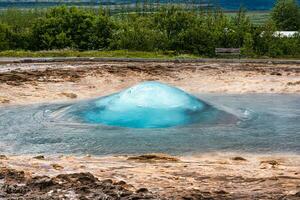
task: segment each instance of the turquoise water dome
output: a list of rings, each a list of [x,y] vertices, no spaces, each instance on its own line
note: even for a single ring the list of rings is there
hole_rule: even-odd
[[[211,106],[192,95],[189,94],[177,88],[158,82],[144,82],[112,95],[101,98],[94,101],[87,107],[79,112],[79,114],[84,121],[90,123],[102,124],[112,126],[135,128],[161,128],[186,125],[209,119],[213,116],[215,116],[215,110]]]

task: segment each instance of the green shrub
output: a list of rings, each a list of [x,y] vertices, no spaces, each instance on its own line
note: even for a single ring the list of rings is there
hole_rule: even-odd
[[[181,33],[179,36],[181,43],[180,49],[184,50],[187,52],[200,55],[212,56],[214,55],[215,43],[212,33],[207,29],[203,27],[199,26],[195,27],[193,27],[189,28]]]
[[[111,41],[111,46],[110,44],[111,49],[120,49],[137,50],[146,51],[165,50],[167,47],[167,42],[168,40],[165,32],[161,31],[154,26],[152,19],[152,17],[145,17],[137,15],[132,15],[125,19],[120,21],[118,25],[118,29],[115,30]]]
[[[107,48],[109,44],[109,39],[111,36],[113,25],[108,17],[100,14],[98,15],[90,11],[79,9],[74,7],[70,8],[64,7],[59,7],[50,10],[45,17],[42,17],[37,20],[33,27],[33,33],[35,40],[35,47],[38,49],[47,49],[45,50],[53,49],[72,48],[82,50],[91,50],[98,49]]]

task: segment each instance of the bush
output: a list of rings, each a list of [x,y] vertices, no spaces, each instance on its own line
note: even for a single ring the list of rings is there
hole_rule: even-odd
[[[207,29],[201,26],[196,26],[198,27],[193,27],[189,28],[181,33],[179,36],[181,43],[180,49],[184,50],[191,53],[200,55],[213,56],[216,43],[215,44],[214,38],[211,32]]]
[[[123,49],[132,50],[149,51],[164,50],[165,46],[164,42],[165,36],[162,32],[157,31],[146,28],[140,28],[136,29],[131,27],[117,31],[114,35],[111,45],[111,49]]]

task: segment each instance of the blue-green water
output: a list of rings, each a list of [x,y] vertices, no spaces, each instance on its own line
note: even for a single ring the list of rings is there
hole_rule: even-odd
[[[134,128],[163,128],[193,124],[214,124],[224,122],[236,121],[237,117],[224,111],[220,110],[196,97],[185,92],[175,87],[158,82],[150,81],[141,83],[114,94],[84,103],[75,104],[69,107],[67,111],[62,115],[62,119],[72,119],[82,123],[101,124],[112,126]]]
[[[203,124],[199,123],[178,127],[159,129],[139,129],[111,127],[95,124],[91,124],[79,122],[72,118],[63,118],[71,106],[82,104],[87,102],[56,104],[51,104],[0,108],[0,152],[12,154],[49,154],[64,153],[105,155],[110,154],[121,154],[155,152],[161,152],[175,154],[184,154],[216,151],[272,153],[281,152],[287,152],[300,153],[300,95],[262,94],[226,95],[220,94],[200,94],[199,97],[209,103],[238,117],[236,122],[213,123]]]

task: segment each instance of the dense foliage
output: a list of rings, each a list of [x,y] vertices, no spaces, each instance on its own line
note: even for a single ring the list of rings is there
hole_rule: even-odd
[[[280,30],[293,31],[300,30],[300,9],[298,5],[297,4],[296,0],[277,0],[277,2],[272,12],[272,18],[276,24],[278,28],[282,29]]]
[[[35,50],[46,49],[46,50],[53,49],[71,48],[76,49],[82,50],[91,49],[99,49],[107,47],[109,44],[109,39],[112,33],[113,25],[108,17],[100,14],[96,14],[91,11],[87,10],[79,9],[74,7],[72,8],[61,7],[59,8],[51,9],[44,17],[37,19],[33,25],[32,30],[32,35],[34,39],[35,46],[33,47]]]
[[[70,7],[57,7],[49,9],[37,10],[8,10],[0,12],[0,50],[48,50],[63,49],[86,50],[121,50],[125,49],[129,50],[148,51],[169,51],[181,53],[190,53],[205,56],[215,56],[215,48],[241,48],[244,55],[251,57],[260,56],[280,57],[281,56],[300,56],[300,38],[299,34],[294,37],[279,37],[274,35],[274,31],[281,30],[282,26],[275,20],[259,26],[253,25],[247,16],[245,10],[241,9],[235,17],[228,17],[221,11],[216,9],[206,10],[186,10],[179,7],[172,6],[170,7],[164,7],[157,11],[153,12],[134,12],[118,14],[112,14],[107,10],[99,9],[99,10],[83,8]],[[276,7],[273,13],[276,13]]]

